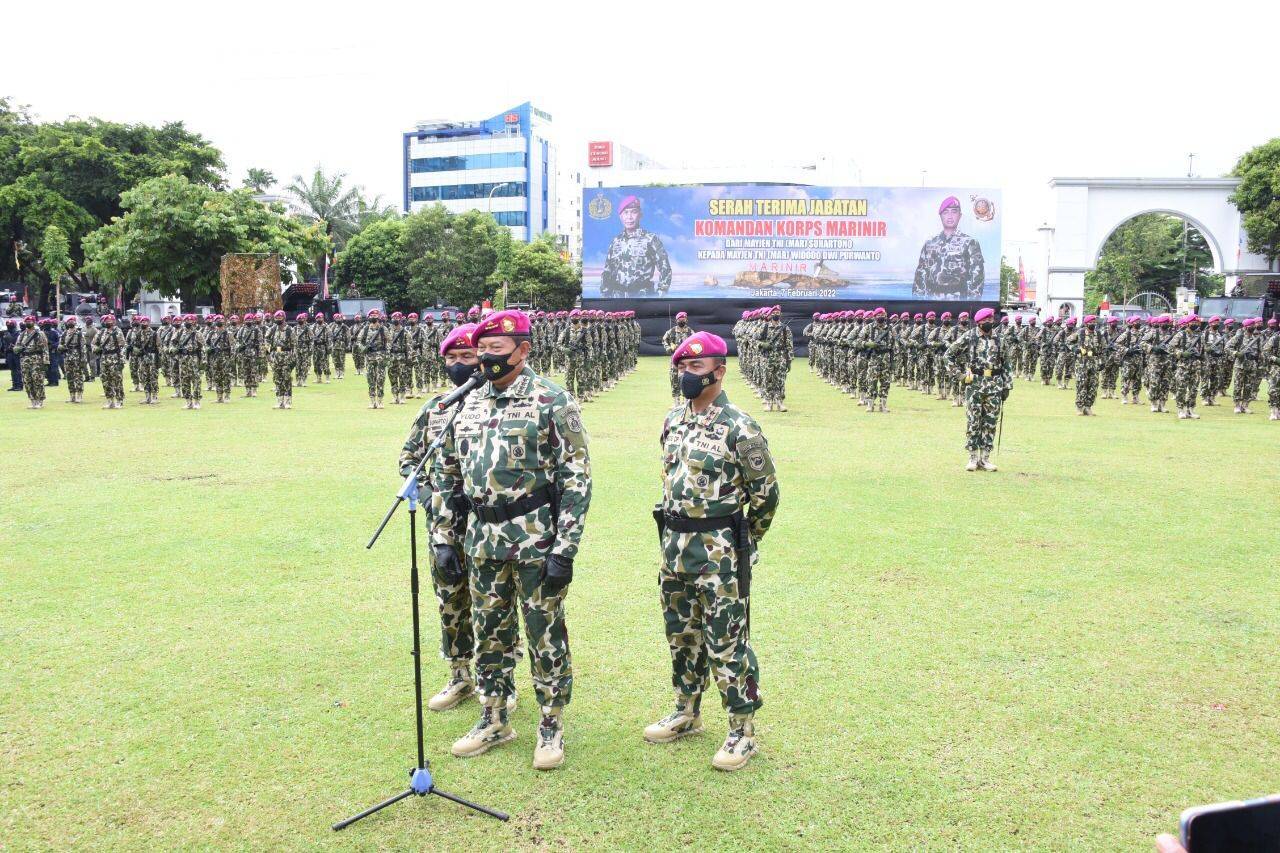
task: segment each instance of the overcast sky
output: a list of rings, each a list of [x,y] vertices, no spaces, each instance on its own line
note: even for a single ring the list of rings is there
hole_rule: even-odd
[[[317,165],[341,171],[397,207],[401,202],[401,133],[423,118],[480,119],[527,100],[552,114],[563,156],[584,160],[587,139],[614,139],[671,166],[798,164],[825,157],[868,185],[921,185],[966,185],[1003,187],[1006,253],[1012,257],[1052,213],[1051,176],[1183,176],[1192,151],[1197,175],[1225,174],[1244,150],[1280,134],[1273,82],[1280,4],[1255,2],[1175,3],[756,3],[703,2],[570,3],[432,2],[145,4],[126,3],[22,3],[8,10],[0,66],[0,92],[30,106],[43,121],[76,115],[155,123],[179,119],[221,148],[237,185],[248,166],[264,167],[286,180]]]

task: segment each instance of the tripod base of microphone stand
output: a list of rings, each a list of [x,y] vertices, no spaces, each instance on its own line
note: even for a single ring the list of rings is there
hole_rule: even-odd
[[[409,789],[377,804],[352,817],[333,825],[332,830],[338,831],[393,804],[413,795],[422,796],[434,794],[505,822],[510,816],[504,812],[493,810],[435,788],[428,765],[410,770],[411,784]]]

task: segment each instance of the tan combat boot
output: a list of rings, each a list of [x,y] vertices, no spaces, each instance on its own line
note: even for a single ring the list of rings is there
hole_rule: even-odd
[[[969,461],[964,470],[971,472],[978,470],[979,464],[978,453],[975,451],[971,451],[969,455]]]
[[[369,398],[370,400],[369,409],[377,409],[377,402],[375,397],[371,396]]]
[[[754,726],[751,714],[732,714],[730,718],[728,737],[712,759],[712,766],[716,769],[728,772],[741,769],[758,750],[754,738]]]
[[[292,409],[292,395],[286,395],[284,399],[284,408],[288,409]]]
[[[984,450],[980,453],[979,462],[979,467],[984,470],[991,472],[994,472],[998,470],[996,465],[990,461],[989,457],[990,451]]]
[[[453,669],[450,679],[442,689],[428,701],[429,710],[441,712],[452,709],[459,704],[474,692],[474,681],[468,665]]]
[[[699,697],[693,697],[677,692],[675,710],[667,716],[645,728],[643,735],[647,742],[657,744],[671,742],[690,735],[703,732],[699,710]]]
[[[544,771],[555,769],[564,762],[562,707],[543,706],[537,741],[534,752],[532,765],[534,769]]]
[[[776,405],[776,410],[780,412],[788,412],[787,408],[783,402],[779,401]]]
[[[493,747],[512,740],[516,737],[516,733],[509,724],[505,701],[501,698],[485,697],[480,718],[468,733],[452,745],[451,751],[454,756],[462,758],[481,755]]]

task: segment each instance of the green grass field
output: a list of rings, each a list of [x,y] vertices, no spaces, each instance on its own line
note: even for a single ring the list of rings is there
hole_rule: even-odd
[[[568,607],[577,685],[566,719],[567,764],[549,775],[530,769],[537,710],[522,661],[516,742],[467,762],[449,757],[448,746],[472,724],[478,705],[427,717],[427,749],[440,787],[512,813],[505,826],[437,798],[408,800],[337,835],[329,824],[405,787],[413,756],[407,516],[401,514],[373,552],[363,547],[398,485],[395,460],[415,407],[367,410],[362,377],[297,390],[292,412],[270,410],[271,395],[187,413],[174,401],[103,412],[97,383],[76,408],[57,387],[43,411],[27,412],[23,394],[0,392],[4,565],[0,580],[0,849],[311,849],[708,848],[1146,849],[1186,806],[1280,791],[1280,548],[1276,533],[1280,424],[1210,408],[1197,423],[1100,400],[1096,419],[1075,417],[1072,394],[1019,382],[1007,410],[999,474],[963,472],[963,411],[894,387],[888,415],[870,415],[796,365],[787,414],[764,413],[731,368],[730,396],[761,420],[778,462],[783,500],[753,585],[753,640],[762,664],[761,754],[742,773],[718,774],[708,764],[724,733],[725,712],[709,697],[706,734],[662,748],[642,742],[641,727],[670,710],[669,664],[658,607],[656,539],[649,510],[659,491],[658,430],[668,402],[664,361],[643,359],[640,371],[584,410],[593,455],[594,497]],[[437,655],[434,598],[424,594],[425,688],[433,693],[447,674]]]

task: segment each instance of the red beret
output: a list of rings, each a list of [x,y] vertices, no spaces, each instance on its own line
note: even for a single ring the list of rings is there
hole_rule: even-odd
[[[619,214],[626,209],[633,206],[637,208],[642,207],[639,199],[635,194],[626,196],[619,204],[618,209]]]
[[[873,317],[886,317],[886,310],[882,307],[877,307],[872,313]]]
[[[439,348],[440,355],[444,356],[448,350],[459,348],[465,349],[475,347],[472,335],[476,329],[476,324],[461,324],[451,330],[442,342]]]
[[[946,209],[950,207],[960,208],[961,206],[960,202],[956,196],[952,195],[943,200],[939,206],[938,213],[941,214]]]
[[[727,357],[727,346],[724,340],[718,336],[706,331],[699,331],[687,338],[673,353],[671,359],[673,364],[685,359],[709,357]]]
[[[681,311],[676,313],[675,318],[677,320],[684,318],[687,319],[687,312]]]
[[[514,309],[494,312],[477,324],[471,340],[478,342],[484,336],[504,336],[517,337],[530,335],[530,320],[523,312]]]
[[[975,323],[980,323],[985,320],[994,317],[995,311],[990,308],[984,308],[977,311],[973,318]]]

